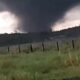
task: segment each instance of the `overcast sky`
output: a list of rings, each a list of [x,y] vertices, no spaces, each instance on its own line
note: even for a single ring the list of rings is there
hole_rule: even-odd
[[[80,0],[1,0],[0,3],[0,11],[10,10],[8,11],[10,11],[20,18],[20,22],[17,29],[22,31],[25,32],[34,32],[49,31],[55,30],[61,28],[61,26],[64,26],[64,28],[67,27],[63,25],[71,24],[73,24],[71,23],[73,22],[69,23],[69,21],[73,21],[76,23],[74,24],[79,24],[76,21],[80,22],[79,21],[80,17],[80,16],[78,17],[77,15],[76,17],[77,13],[79,15],[80,13],[80,5],[79,7]],[[74,15],[75,15],[75,17],[73,17]],[[79,18],[78,20],[77,18],[78,18]],[[70,26],[72,25],[68,25]]]

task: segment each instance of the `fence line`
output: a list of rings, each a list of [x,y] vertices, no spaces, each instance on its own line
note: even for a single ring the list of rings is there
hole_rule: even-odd
[[[41,42],[43,43],[39,43],[42,45],[39,45],[41,50],[44,52],[47,50],[45,42]],[[27,51],[25,52],[34,52],[35,51],[34,48],[33,44],[29,44],[29,48],[28,51],[26,50],[28,49],[24,49]],[[57,51],[60,51],[62,49],[60,48],[61,46],[59,43],[59,41],[54,42],[56,43],[55,48],[57,48]],[[18,49],[17,48],[18,53],[21,53],[23,51],[21,47],[23,44],[22,45],[21,44],[17,45],[14,45],[19,47],[17,47]],[[12,52],[12,48],[11,47],[13,46],[7,46],[7,52],[10,52],[8,53]],[[71,40],[71,44],[73,45],[71,45],[74,50],[75,47],[75,41],[73,40]],[[34,43],[34,45],[35,45],[35,44]],[[53,43],[53,45],[54,45],[54,44]],[[16,48],[16,47],[15,46],[15,48]],[[54,48],[54,47],[53,46],[53,48]],[[3,48],[3,50],[4,50],[4,49]],[[14,49],[14,51],[15,51],[15,50]]]

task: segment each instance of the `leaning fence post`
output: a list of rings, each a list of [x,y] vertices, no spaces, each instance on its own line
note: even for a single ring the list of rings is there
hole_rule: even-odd
[[[56,45],[57,43],[57,49],[59,52],[59,43],[57,41]]]
[[[72,48],[74,49],[75,48],[74,41],[73,39],[72,41]]]
[[[42,41],[42,47],[43,53],[45,49],[44,44]]]
[[[30,51],[33,52],[33,48],[31,43],[30,47]]]

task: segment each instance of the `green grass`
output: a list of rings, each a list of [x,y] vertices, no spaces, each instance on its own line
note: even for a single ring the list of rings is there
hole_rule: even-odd
[[[61,80],[65,78],[80,77],[80,53],[79,49],[77,52],[77,50],[64,52],[59,52],[51,50],[49,51],[44,51],[46,52],[39,51],[27,54],[23,53],[17,54],[0,54],[0,80],[52,80],[56,79],[57,80]]]

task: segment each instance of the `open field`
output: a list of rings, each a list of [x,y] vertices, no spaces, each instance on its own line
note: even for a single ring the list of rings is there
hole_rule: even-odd
[[[64,40],[64,39],[61,41],[59,41],[55,40],[57,41],[44,42],[44,49],[43,51],[43,47],[42,43],[36,43],[32,44],[33,52],[32,50],[31,52],[30,46],[31,44],[23,44],[19,46],[19,45],[10,46],[0,47],[0,80],[80,80],[80,43],[80,39],[77,39],[73,41],[71,40]],[[20,53],[19,51],[20,48]]]
[[[44,52],[38,51],[28,54],[24,53],[14,54],[0,54],[0,80],[80,80],[80,77],[79,79],[80,75],[80,51],[78,50],[79,51],[75,50],[71,50],[70,52],[70,50],[66,52],[57,51],[49,50],[51,51],[46,51]],[[74,78],[72,79],[67,79],[69,78]]]

